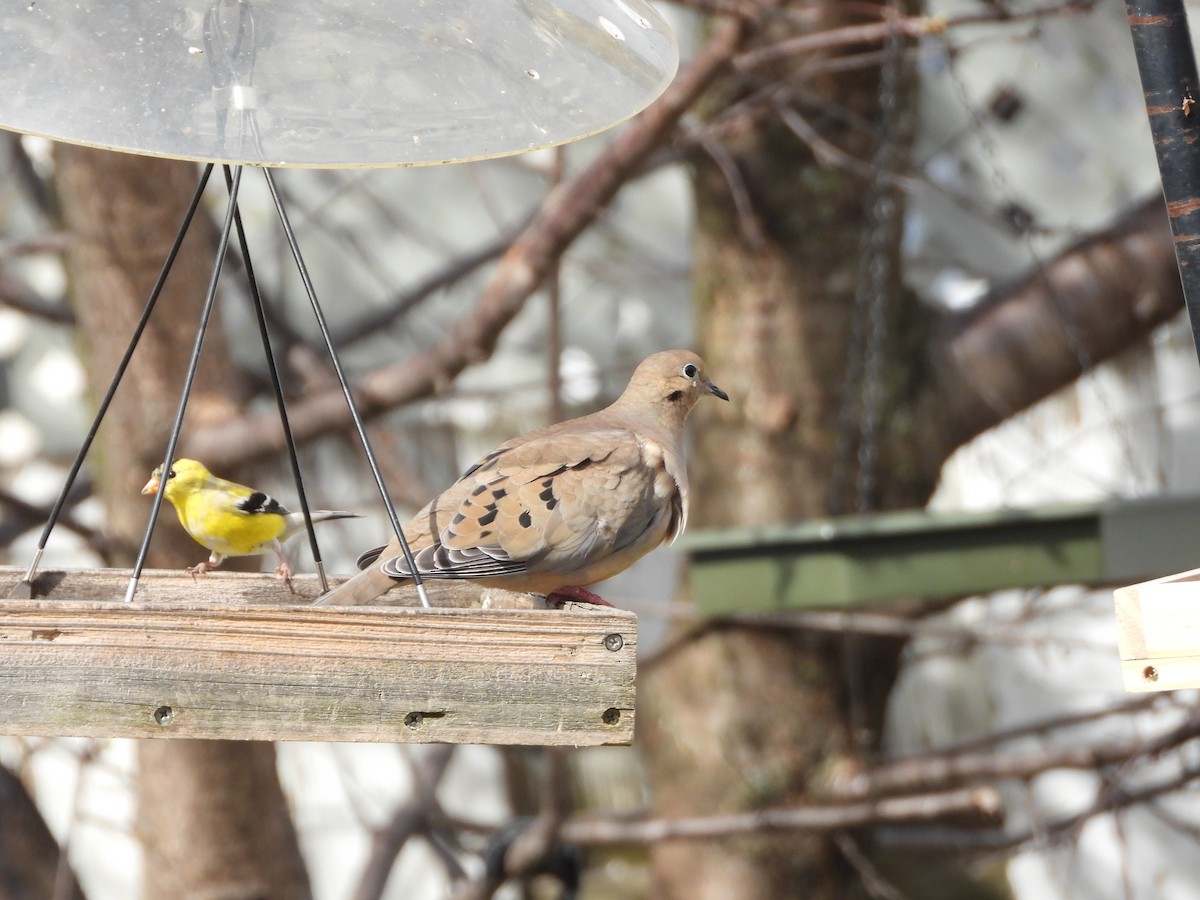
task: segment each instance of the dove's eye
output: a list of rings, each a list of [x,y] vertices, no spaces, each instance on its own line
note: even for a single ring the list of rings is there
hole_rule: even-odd
[[[683,366],[681,373],[685,378],[694,379],[698,374],[698,368],[695,364],[688,363]]]

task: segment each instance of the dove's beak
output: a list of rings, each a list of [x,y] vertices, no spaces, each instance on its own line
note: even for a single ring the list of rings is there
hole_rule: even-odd
[[[727,393],[718,387],[710,381],[705,381],[704,383],[709,393],[723,400],[728,401],[730,399]]]
[[[152,495],[157,493],[160,487],[160,477],[153,474],[141,490],[141,495]]]

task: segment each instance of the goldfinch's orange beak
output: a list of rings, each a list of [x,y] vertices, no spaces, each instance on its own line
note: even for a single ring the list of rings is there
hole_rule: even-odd
[[[160,477],[153,474],[141,490],[141,495],[152,495],[157,493],[160,487]]]

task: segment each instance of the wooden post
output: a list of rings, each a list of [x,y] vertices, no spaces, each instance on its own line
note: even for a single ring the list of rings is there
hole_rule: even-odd
[[[34,599],[0,600],[0,719],[4,733],[16,735],[585,745],[626,744],[632,742],[637,632],[633,613],[570,604],[563,610],[545,609],[541,599],[449,582],[431,585],[432,611],[407,606],[323,607],[309,605],[317,593],[315,576],[297,576],[294,595],[274,576],[218,572],[194,579],[183,572],[147,571],[134,604],[119,602],[129,575],[124,570],[46,571],[37,576]],[[7,596],[23,572],[0,566],[0,597]],[[394,591],[397,604],[415,603],[415,592]]]

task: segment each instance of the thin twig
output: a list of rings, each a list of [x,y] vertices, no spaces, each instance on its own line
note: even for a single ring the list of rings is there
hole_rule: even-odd
[[[530,870],[558,841],[558,833],[570,810],[570,773],[569,758],[564,748],[546,748],[546,757],[548,769],[546,787],[541,810],[531,827],[517,838],[508,849],[504,858],[506,874],[518,876]]]
[[[1133,790],[1119,790],[1110,792],[1080,812],[1050,820],[1036,820],[1028,830],[1016,833],[1006,833],[997,831],[959,830],[937,842],[925,841],[919,844],[924,847],[936,847],[959,851],[980,850],[999,855],[1008,855],[1036,842],[1038,849],[1046,850],[1078,833],[1080,828],[1096,816],[1150,802],[1185,787],[1200,778],[1200,768],[1190,767],[1181,770],[1175,775]],[[914,846],[919,835],[914,834],[895,837],[894,843]]]
[[[44,321],[60,324],[73,324],[75,320],[74,311],[63,301],[49,301],[22,282],[7,274],[0,272],[0,305],[6,306]]]
[[[437,292],[446,289],[504,254],[511,246],[529,220],[520,226],[490,239],[479,246],[456,256],[444,266],[415,285],[397,293],[378,308],[370,311],[336,332],[334,341],[340,346],[346,346],[393,324]]]
[[[13,515],[0,520],[0,545],[7,545],[17,536],[30,528],[44,524],[49,518],[50,508],[33,504],[0,487],[0,506],[11,508]],[[62,514],[59,519],[59,524],[84,539],[93,550],[102,555],[111,548],[109,539],[101,532],[81,522],[68,514]],[[84,484],[68,498],[68,510],[91,495],[90,485]]]
[[[389,822],[373,834],[367,860],[360,875],[358,883],[352,896],[357,900],[379,900],[382,896],[396,859],[410,837],[422,830],[429,810],[436,802],[436,791],[453,754],[454,745],[444,744],[433,746],[414,768],[414,788],[412,798],[395,810]]]
[[[1096,4],[1096,0],[1066,0],[1062,2],[1010,12],[995,10],[958,16],[926,16],[922,15],[890,18],[884,21],[832,28],[801,35],[741,54],[735,61],[736,71],[743,72],[793,56],[861,44],[879,44],[896,32],[906,37],[915,38],[941,34],[950,29],[970,25],[1024,21],[1090,11]]]
[[[702,128],[691,129],[696,135],[697,144],[714,162],[724,179],[735,209],[739,229],[746,244],[753,252],[761,252],[766,246],[767,242],[764,228],[756,211],[748,189],[735,160],[722,141],[704,133]]]
[[[825,805],[799,806],[689,818],[630,819],[615,816],[605,817],[594,816],[574,818],[562,824],[561,837],[564,842],[590,847],[645,844],[669,840],[700,840],[726,837],[741,834],[789,831],[824,833],[864,827],[927,821],[953,816],[968,816],[991,821],[997,820],[1002,810],[999,794],[991,787],[973,787],[877,800]]]
[[[67,233],[59,231],[46,233],[20,238],[8,238],[0,239],[0,259],[7,259],[30,255],[47,254],[62,254],[67,250],[71,242],[71,237]]]
[[[1192,719],[1180,726],[1149,739],[1104,742],[1092,744],[1082,743],[1024,751],[1000,751],[985,753],[933,753],[889,763],[856,777],[836,791],[839,796],[863,797],[944,787],[981,779],[1015,778],[1026,779],[1053,769],[1095,770],[1107,766],[1154,758],[1200,737],[1200,719]]]
[[[856,841],[847,833],[838,833],[832,839],[841,854],[856,872],[867,894],[876,900],[905,900],[905,895],[894,885],[886,880],[869,858],[864,854]]]

